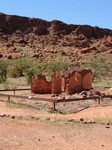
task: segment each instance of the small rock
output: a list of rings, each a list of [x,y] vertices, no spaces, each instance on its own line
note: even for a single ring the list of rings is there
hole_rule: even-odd
[[[35,117],[33,116],[31,116],[31,119],[35,119]]]
[[[68,122],[74,122],[74,119],[68,119]]]
[[[106,125],[105,128],[110,128],[110,126],[108,125]]]
[[[41,121],[45,121],[47,119],[43,118],[40,118]]]
[[[50,119],[51,118],[47,118],[45,119],[49,121]]]
[[[15,119],[15,116],[10,117],[13,119]]]
[[[93,122],[90,120],[87,121],[88,124],[92,124]]]
[[[6,117],[6,114],[0,114],[0,117]]]
[[[80,121],[83,122],[85,120],[82,118],[80,118]]]
[[[2,56],[4,55],[0,54],[0,58],[4,57]]]
[[[9,59],[12,59],[12,56],[10,55],[6,57]]]
[[[33,96],[28,96],[29,99],[33,98],[31,97]]]
[[[54,118],[50,118],[51,123],[52,122],[55,122],[55,119]]]
[[[105,124],[108,125],[110,125],[110,123]]]
[[[82,122],[85,124],[90,124],[86,121]]]

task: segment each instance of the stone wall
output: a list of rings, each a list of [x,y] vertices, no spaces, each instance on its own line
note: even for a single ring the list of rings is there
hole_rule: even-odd
[[[79,92],[81,92],[83,90],[88,90],[92,88],[92,71],[88,69],[89,70],[85,69],[80,71],[75,70],[71,72],[66,76],[60,75],[62,74],[57,75],[55,71],[54,71],[52,75],[52,79],[51,81],[47,81],[45,76],[43,75],[38,75],[38,77],[36,78],[32,78],[32,82],[31,87],[33,93],[42,94],[46,94],[50,93],[55,94],[60,94],[64,92],[66,92],[68,94],[73,94]]]
[[[62,87],[62,92],[65,92],[68,87],[68,78],[66,77],[62,77],[62,82],[61,89]]]
[[[72,94],[77,92],[81,92],[82,90],[82,77],[80,72],[78,71],[74,71],[69,75],[68,79],[69,77],[68,82],[68,88],[67,86],[68,89],[67,90],[68,94]]]
[[[45,76],[43,75],[38,75],[38,77],[37,78],[33,77],[32,79],[31,88],[32,93],[41,94],[47,94],[51,93],[51,85],[52,85],[51,81],[47,81]]]
[[[52,94],[61,94],[62,90],[62,76],[61,75],[57,75],[56,72],[53,72],[52,79]]]
[[[85,69],[81,71],[82,81],[82,89],[84,90],[88,90],[92,88],[92,71],[91,70],[87,70]]]

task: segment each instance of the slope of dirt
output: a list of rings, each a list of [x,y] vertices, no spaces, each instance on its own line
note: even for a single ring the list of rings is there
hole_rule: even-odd
[[[44,60],[53,60],[58,57],[67,57],[70,61],[75,61],[77,57],[77,53],[80,57],[81,56],[89,54],[106,53],[112,54],[112,30],[100,28],[98,27],[92,27],[88,25],[69,25],[57,20],[54,20],[50,22],[40,19],[23,17],[17,16],[13,16],[0,13],[0,58],[4,58],[5,57],[10,58],[8,59],[15,58],[24,57],[37,59],[41,61]]]

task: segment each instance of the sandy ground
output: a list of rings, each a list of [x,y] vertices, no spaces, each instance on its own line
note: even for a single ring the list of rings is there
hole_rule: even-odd
[[[6,102],[0,102],[0,114],[6,114],[6,116],[10,115],[11,116],[15,116],[14,120],[10,117],[0,117],[0,150],[43,150],[41,149],[50,150],[112,150],[112,127],[110,124],[108,129],[105,124],[83,124],[79,123],[67,124],[63,122],[59,123],[59,122],[54,120],[53,122],[47,121],[38,121],[35,119],[30,119],[28,120],[24,119],[24,117],[33,117],[37,118],[64,119],[68,120],[72,119],[76,120],[80,120],[80,118],[88,119],[101,118],[105,118],[110,117],[111,119],[112,113],[112,106],[103,107],[99,106],[86,109],[78,113],[65,115],[61,114],[50,113],[46,111],[38,110],[30,108],[20,108],[8,107],[6,106]],[[22,120],[17,118],[16,117],[20,117],[19,116],[23,117],[23,118]]]
[[[103,125],[61,125],[54,123],[53,124],[47,123],[36,122],[16,120],[6,119],[0,119],[0,149],[3,150],[40,150],[44,149],[49,150],[96,150],[112,150],[112,129],[105,128],[105,126]]]

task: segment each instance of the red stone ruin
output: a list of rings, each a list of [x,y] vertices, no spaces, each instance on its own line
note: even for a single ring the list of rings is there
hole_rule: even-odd
[[[52,82],[51,81],[47,81],[45,75],[40,75],[42,74],[38,75],[37,79],[36,77],[34,77],[32,78],[31,89],[32,93],[41,94],[47,94],[51,93],[52,86]]]
[[[53,71],[52,76],[52,77],[51,81],[47,81],[45,75],[41,75],[41,74],[36,77],[34,77],[32,78],[31,89],[32,93],[41,94],[60,94],[64,92],[68,93],[66,94],[71,94],[78,93],[84,90],[90,90],[92,87],[92,70],[88,69],[84,69],[79,71],[77,70],[75,70],[71,72],[65,73],[61,73],[57,75],[55,71]]]

